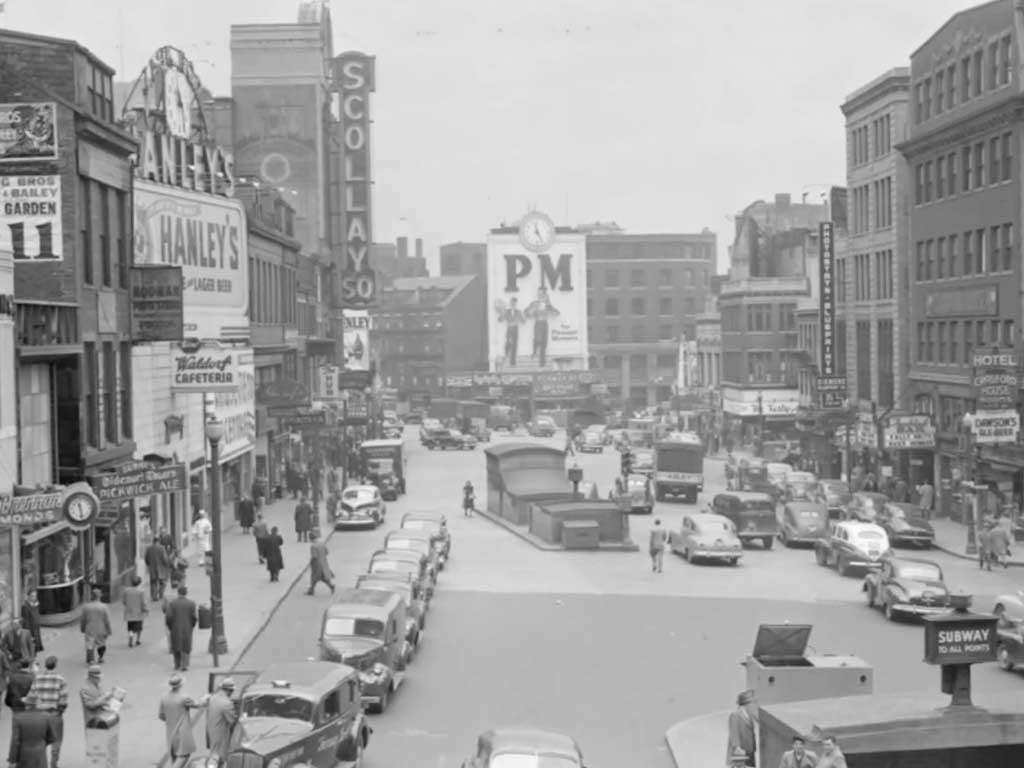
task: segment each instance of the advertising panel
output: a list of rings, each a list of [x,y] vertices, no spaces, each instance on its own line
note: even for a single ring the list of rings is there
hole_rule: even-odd
[[[997,411],[1016,408],[1017,394],[1020,386],[1019,359],[1015,352],[994,350],[990,351],[980,350],[974,352],[972,361],[973,369],[972,383],[977,411]]]
[[[134,195],[135,211],[134,264],[139,265],[161,265],[181,267],[183,278],[184,338],[224,341],[245,341],[249,339],[247,229],[244,209],[239,201],[186,191],[137,180]]]
[[[377,303],[376,277],[369,260],[369,247],[372,242],[372,187],[370,161],[370,120],[369,94],[375,90],[375,58],[359,52],[347,52],[335,57],[333,64],[333,88],[340,94],[341,106],[340,115],[342,134],[342,181],[344,192],[344,221],[343,269],[341,276],[341,296],[345,308],[367,308]]]
[[[56,116],[56,104],[52,102],[41,103],[14,103],[0,104],[0,163],[35,161],[58,160],[58,150]]]
[[[185,464],[160,465],[144,462],[133,462],[112,472],[89,476],[88,481],[94,490],[101,503],[106,502],[118,503],[136,498],[147,497],[152,495],[184,491],[187,486],[187,470]]]
[[[934,665],[985,663],[996,660],[999,637],[997,629],[997,620],[994,616],[974,615],[962,616],[926,617],[924,621],[925,629],[925,662]]]
[[[1013,409],[997,411],[978,411],[974,417],[973,429],[975,442],[980,445],[990,445],[1017,442],[1020,428],[1020,420],[1019,413]]]
[[[548,370],[566,365],[586,369],[588,362],[586,290],[586,255],[585,236],[573,233],[558,233],[545,252],[533,253],[526,249],[515,235],[500,234],[488,236],[487,289],[491,320],[489,324],[489,362],[492,371],[526,372]]]
[[[891,450],[908,449],[930,449],[935,447],[935,429],[930,416],[926,415],[913,415],[909,416],[890,416],[884,431],[884,447]]]
[[[346,369],[352,371],[369,371],[369,340],[370,318],[368,311],[346,309],[343,313],[343,343]]]
[[[0,251],[12,252],[15,262],[61,261],[63,257],[62,194],[61,176],[57,175],[13,175],[0,177]]]
[[[246,363],[251,368],[253,364],[253,354],[251,348],[238,348],[205,346],[195,350],[178,348],[171,351],[172,375],[172,391],[180,393],[190,393],[235,392],[243,385]],[[255,393],[253,393],[253,405],[255,401]]]
[[[183,282],[182,269],[178,267],[132,266],[131,271],[131,319],[132,339],[137,342],[178,341],[183,340]]]
[[[826,382],[836,379],[836,356],[835,317],[836,301],[834,231],[833,222],[820,222],[819,227],[819,294],[820,351],[821,363],[821,378]],[[820,389],[821,407],[828,409],[841,407],[846,394],[845,381],[842,390],[837,387]]]
[[[224,425],[224,435],[221,442],[221,462],[228,461],[250,450],[255,446],[256,434],[255,405],[255,370],[253,352],[251,348],[234,350],[235,357],[236,387],[230,391],[224,390],[216,392],[214,396],[214,412]]]

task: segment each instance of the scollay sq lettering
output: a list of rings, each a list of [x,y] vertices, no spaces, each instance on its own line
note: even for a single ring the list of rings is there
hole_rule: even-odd
[[[370,183],[368,169],[369,147],[369,126],[368,103],[369,83],[368,60],[362,58],[344,61],[341,66],[342,113],[345,126],[343,131],[346,235],[345,240],[346,268],[342,278],[342,299],[348,306],[367,306],[376,300],[375,278],[368,262],[368,246],[371,241],[370,222]]]

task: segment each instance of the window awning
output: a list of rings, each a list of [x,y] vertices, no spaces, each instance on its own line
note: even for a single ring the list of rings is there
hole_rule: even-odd
[[[69,523],[65,520],[60,520],[33,531],[23,534],[22,539],[23,544],[30,545],[69,528]]]

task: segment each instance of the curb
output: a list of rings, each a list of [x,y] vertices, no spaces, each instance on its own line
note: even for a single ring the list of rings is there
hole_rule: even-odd
[[[639,552],[639,546],[631,542],[608,546],[602,546],[595,550],[570,550],[560,545],[544,542],[535,537],[511,523],[488,511],[476,510],[474,514],[480,516],[511,533],[540,551],[551,552],[586,551],[593,552]]]
[[[936,543],[932,545],[935,549],[962,560],[974,562],[978,561],[978,555],[968,555],[962,552],[954,550]],[[1024,567],[1024,562],[1016,560],[1010,560],[1008,563],[1009,567]]]

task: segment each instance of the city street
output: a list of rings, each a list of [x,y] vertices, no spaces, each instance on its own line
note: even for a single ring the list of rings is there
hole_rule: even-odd
[[[667,558],[663,575],[651,574],[645,550],[651,518],[633,516],[630,524],[641,553],[544,553],[482,517],[464,518],[458,508],[462,483],[472,479],[482,500],[485,483],[483,448],[473,453],[428,452],[418,445],[416,428],[407,429],[409,495],[389,505],[388,522],[377,532],[337,533],[329,544],[339,585],[351,584],[403,512],[419,509],[446,512],[453,537],[452,559],[441,577],[421,652],[387,714],[372,717],[375,730],[365,768],[399,765],[456,766],[473,751],[477,734],[493,725],[529,723],[564,731],[579,739],[591,768],[620,765],[671,766],[663,739],[666,727],[683,718],[731,706],[745,679],[739,663],[749,652],[759,623],[813,623],[812,643],[817,652],[857,654],[875,666],[875,691],[938,690],[939,670],[922,664],[922,629],[913,625],[891,625],[865,606],[858,581],[817,567],[809,550],[748,550],[739,569],[693,566],[678,558]],[[239,663],[239,670],[258,669],[273,660],[315,655],[320,614],[330,599],[326,591],[308,598],[304,583],[291,594],[271,624]],[[974,593],[978,609],[989,609],[994,593],[1017,588],[1016,572],[980,573],[975,565],[936,551],[924,555],[943,565],[950,586]],[[604,454],[576,457],[588,481],[595,481],[604,495],[618,467],[618,454],[607,448]],[[989,665],[974,670],[976,691],[1019,690],[1024,680]],[[671,529],[690,506],[662,502],[654,513]],[[707,460],[708,485],[702,501],[723,488],[722,461]],[[546,441],[561,448],[564,435]]]

